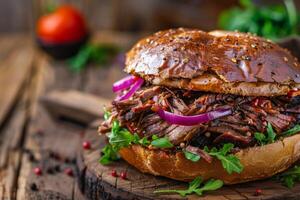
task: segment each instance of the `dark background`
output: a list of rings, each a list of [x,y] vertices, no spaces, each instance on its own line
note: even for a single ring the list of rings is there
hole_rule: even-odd
[[[67,0],[63,1],[55,0],[0,0],[0,32],[24,32],[33,30],[34,26],[34,19],[38,14],[43,6],[50,2],[65,2],[74,4],[81,9],[86,15],[93,30],[107,30],[130,31],[154,31],[167,28],[180,26],[189,27],[195,27],[207,30],[216,29],[218,16],[222,10],[238,4],[238,0]],[[281,0],[254,0],[255,3],[259,5],[283,3]],[[300,0],[294,0],[299,11],[300,8]]]

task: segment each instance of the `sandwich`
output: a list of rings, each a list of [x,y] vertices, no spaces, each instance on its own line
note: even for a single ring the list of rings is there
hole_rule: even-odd
[[[142,172],[182,181],[190,181],[200,176],[205,180],[212,179],[220,179],[226,184],[232,184],[267,178],[285,170],[298,160],[300,156],[300,83],[300,65],[297,59],[287,50],[280,47],[271,41],[246,33],[219,31],[206,32],[195,29],[178,28],[158,32],[141,40],[126,54],[125,71],[130,75],[113,84],[113,90],[118,95],[106,109],[105,119],[99,128],[99,132],[107,137],[108,143],[102,150],[101,164],[107,164],[121,158]]]

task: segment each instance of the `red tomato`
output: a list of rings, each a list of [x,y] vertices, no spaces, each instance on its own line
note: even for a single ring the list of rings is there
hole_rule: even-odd
[[[60,6],[55,12],[41,17],[37,23],[37,34],[39,38],[45,42],[52,43],[64,43],[75,42],[83,38],[87,34],[87,30],[84,18],[78,10],[73,7],[69,5]]]

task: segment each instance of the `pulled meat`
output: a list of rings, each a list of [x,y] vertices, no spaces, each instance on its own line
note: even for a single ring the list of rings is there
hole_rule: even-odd
[[[300,98],[298,97],[289,98],[285,96],[273,97],[246,97],[228,94],[219,94],[172,89],[160,86],[142,87],[131,99],[120,101],[113,101],[111,111],[111,118],[100,126],[100,132],[103,133],[110,131],[111,122],[114,118],[119,121],[121,126],[128,128],[131,132],[135,132],[141,137],[149,137],[155,135],[168,137],[171,142],[175,145],[182,143],[189,145],[188,148],[195,148],[207,146],[217,146],[228,142],[233,143],[238,147],[242,148],[255,145],[254,134],[256,132],[266,133],[267,124],[270,123],[276,132],[280,133],[292,127],[299,122],[300,106],[299,108]],[[194,115],[214,110],[220,108],[229,108],[233,111],[232,114],[214,120],[210,122],[193,126],[184,126],[169,124],[163,120],[154,112],[151,109],[154,104],[157,104],[164,109],[176,114],[185,115]],[[209,158],[200,151],[192,149],[203,157]]]

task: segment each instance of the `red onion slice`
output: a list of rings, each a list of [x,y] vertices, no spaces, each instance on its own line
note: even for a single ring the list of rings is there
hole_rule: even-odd
[[[117,92],[128,88],[137,80],[137,77],[133,76],[128,76],[114,83],[112,88],[113,92]]]
[[[224,116],[229,115],[232,113],[231,109],[220,109],[197,115],[192,116],[188,116],[178,115],[164,110],[157,106],[153,110],[164,120],[171,124],[173,124],[185,126],[192,126],[208,122],[213,120]]]
[[[141,87],[144,82],[145,81],[141,78],[135,78],[137,79],[132,86],[126,93],[122,95],[117,97],[116,100],[119,101],[125,100],[129,98],[134,95],[135,92]]]

